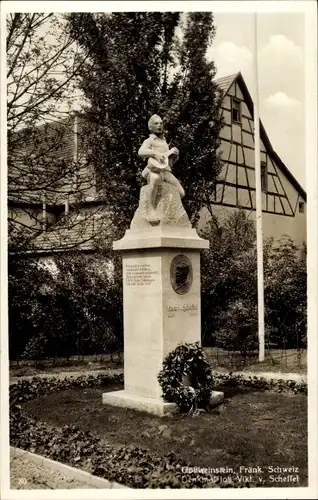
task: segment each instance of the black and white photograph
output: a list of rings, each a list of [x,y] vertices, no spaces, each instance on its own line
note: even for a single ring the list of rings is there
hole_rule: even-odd
[[[1,9],[1,429],[1,496],[4,500],[40,498],[317,498],[317,255],[318,228],[317,195],[317,4],[311,0],[291,2],[166,2],[63,2],[3,2]]]

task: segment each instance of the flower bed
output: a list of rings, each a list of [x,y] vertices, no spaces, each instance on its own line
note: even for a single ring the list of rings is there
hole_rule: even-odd
[[[137,446],[126,446],[114,447],[97,438],[89,432],[84,432],[77,426],[64,426],[60,429],[41,422],[37,422],[26,413],[21,404],[43,394],[77,388],[83,388],[123,382],[123,374],[105,374],[82,376],[76,378],[70,377],[62,380],[54,377],[46,378],[35,377],[30,380],[23,380],[10,385],[10,444],[15,447],[37,453],[49,458],[80,468],[98,476],[135,488],[181,488],[182,466],[173,454],[168,455],[164,459]],[[201,487],[199,481],[191,483],[190,487]]]
[[[188,465],[178,460],[176,456],[171,453],[163,457],[138,446],[113,446],[74,425],[67,425],[60,428],[36,421],[27,414],[21,404],[41,395],[71,389],[92,387],[123,383],[123,373],[97,373],[99,374],[61,379],[57,377],[42,378],[36,377],[30,380],[23,380],[10,385],[10,441],[12,445],[85,470],[95,475],[135,488],[173,488],[230,487],[245,487],[242,483],[209,482],[210,475],[200,473],[197,477],[193,476],[190,483],[182,483],[182,467]],[[213,373],[214,385],[230,386],[239,385],[255,390],[267,390],[286,391],[294,393],[306,393],[306,383],[284,380],[267,380],[255,376],[246,378],[233,373],[227,374]],[[255,485],[248,483],[250,487]]]
[[[35,398],[43,394],[47,394],[60,391],[77,388],[83,388],[101,386],[113,384],[120,384],[124,382],[123,372],[115,373],[104,372],[91,375],[83,375],[76,377],[71,376],[61,379],[57,376],[41,377],[36,376],[31,379],[20,380],[11,384],[9,389],[10,399],[10,404],[18,403],[19,404]]]

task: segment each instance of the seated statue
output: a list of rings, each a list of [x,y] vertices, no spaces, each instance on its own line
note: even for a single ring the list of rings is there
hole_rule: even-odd
[[[153,115],[148,122],[148,127],[151,133],[149,137],[142,144],[138,152],[139,156],[148,159],[147,165],[142,172],[142,176],[146,179],[149,186],[149,222],[154,223],[159,222],[156,212],[156,204],[158,192],[159,183],[168,183],[176,187],[181,198],[185,195],[184,191],[180,183],[172,173],[171,168],[178,159],[179,155],[178,149],[174,147],[170,150],[166,141],[163,130],[163,123],[161,118],[157,115]]]

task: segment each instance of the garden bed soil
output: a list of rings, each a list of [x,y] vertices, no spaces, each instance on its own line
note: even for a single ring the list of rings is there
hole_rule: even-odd
[[[258,392],[240,388],[216,387],[225,392],[225,403],[209,413],[201,412],[195,416],[186,416],[178,415],[161,418],[137,411],[107,406],[102,404],[102,393],[116,389],[121,390],[121,385],[103,387],[67,390],[42,396],[28,402],[23,405],[30,415],[38,420],[54,426],[77,425],[84,431],[90,431],[97,437],[115,447],[125,445],[138,446],[160,456],[164,457],[173,452],[180,461],[189,467],[224,468],[233,468],[234,474],[249,475],[239,467],[261,467],[263,472],[259,475],[264,482],[259,486],[307,486],[307,397],[302,394],[281,394],[268,391]],[[295,467],[299,469],[299,482],[294,483],[280,482],[270,477],[278,477],[278,472],[272,474],[269,467]],[[191,481],[191,475],[185,475],[185,481]]]

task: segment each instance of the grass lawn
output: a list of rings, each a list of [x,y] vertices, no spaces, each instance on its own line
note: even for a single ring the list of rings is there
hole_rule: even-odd
[[[293,350],[284,351],[278,350],[266,350],[265,357],[265,361],[261,363],[258,362],[258,354],[255,353],[246,360],[242,360],[241,355],[233,354],[214,348],[205,348],[205,352],[211,364],[213,369],[226,372],[233,371],[271,372],[294,373],[307,374],[307,355],[306,350],[301,351]],[[15,377],[36,375],[40,373],[58,373],[62,371],[73,371],[102,370],[106,368],[118,368],[123,367],[121,358],[115,355],[112,363],[109,354],[106,355],[75,357],[70,358],[68,363],[66,359],[58,358],[53,365],[53,360],[44,360],[36,367],[34,361],[20,361],[19,365],[15,362],[10,362],[10,376]]]
[[[224,388],[226,403],[208,413],[203,412],[196,416],[186,416],[178,415],[161,418],[132,410],[107,406],[102,404],[102,392],[121,388],[109,387],[71,390],[40,397],[25,404],[26,409],[35,418],[53,425],[75,424],[114,445],[134,444],[148,449],[162,456],[172,452],[189,466],[213,468],[228,467],[233,469],[233,475],[240,475],[240,467],[262,467],[262,473],[258,474],[263,480],[262,486],[307,486],[307,397],[303,395],[290,395],[267,392],[255,392]],[[298,467],[299,483],[273,481],[270,477],[294,475],[298,472],[271,473],[269,467]],[[241,470],[241,475],[248,475],[246,471]]]

